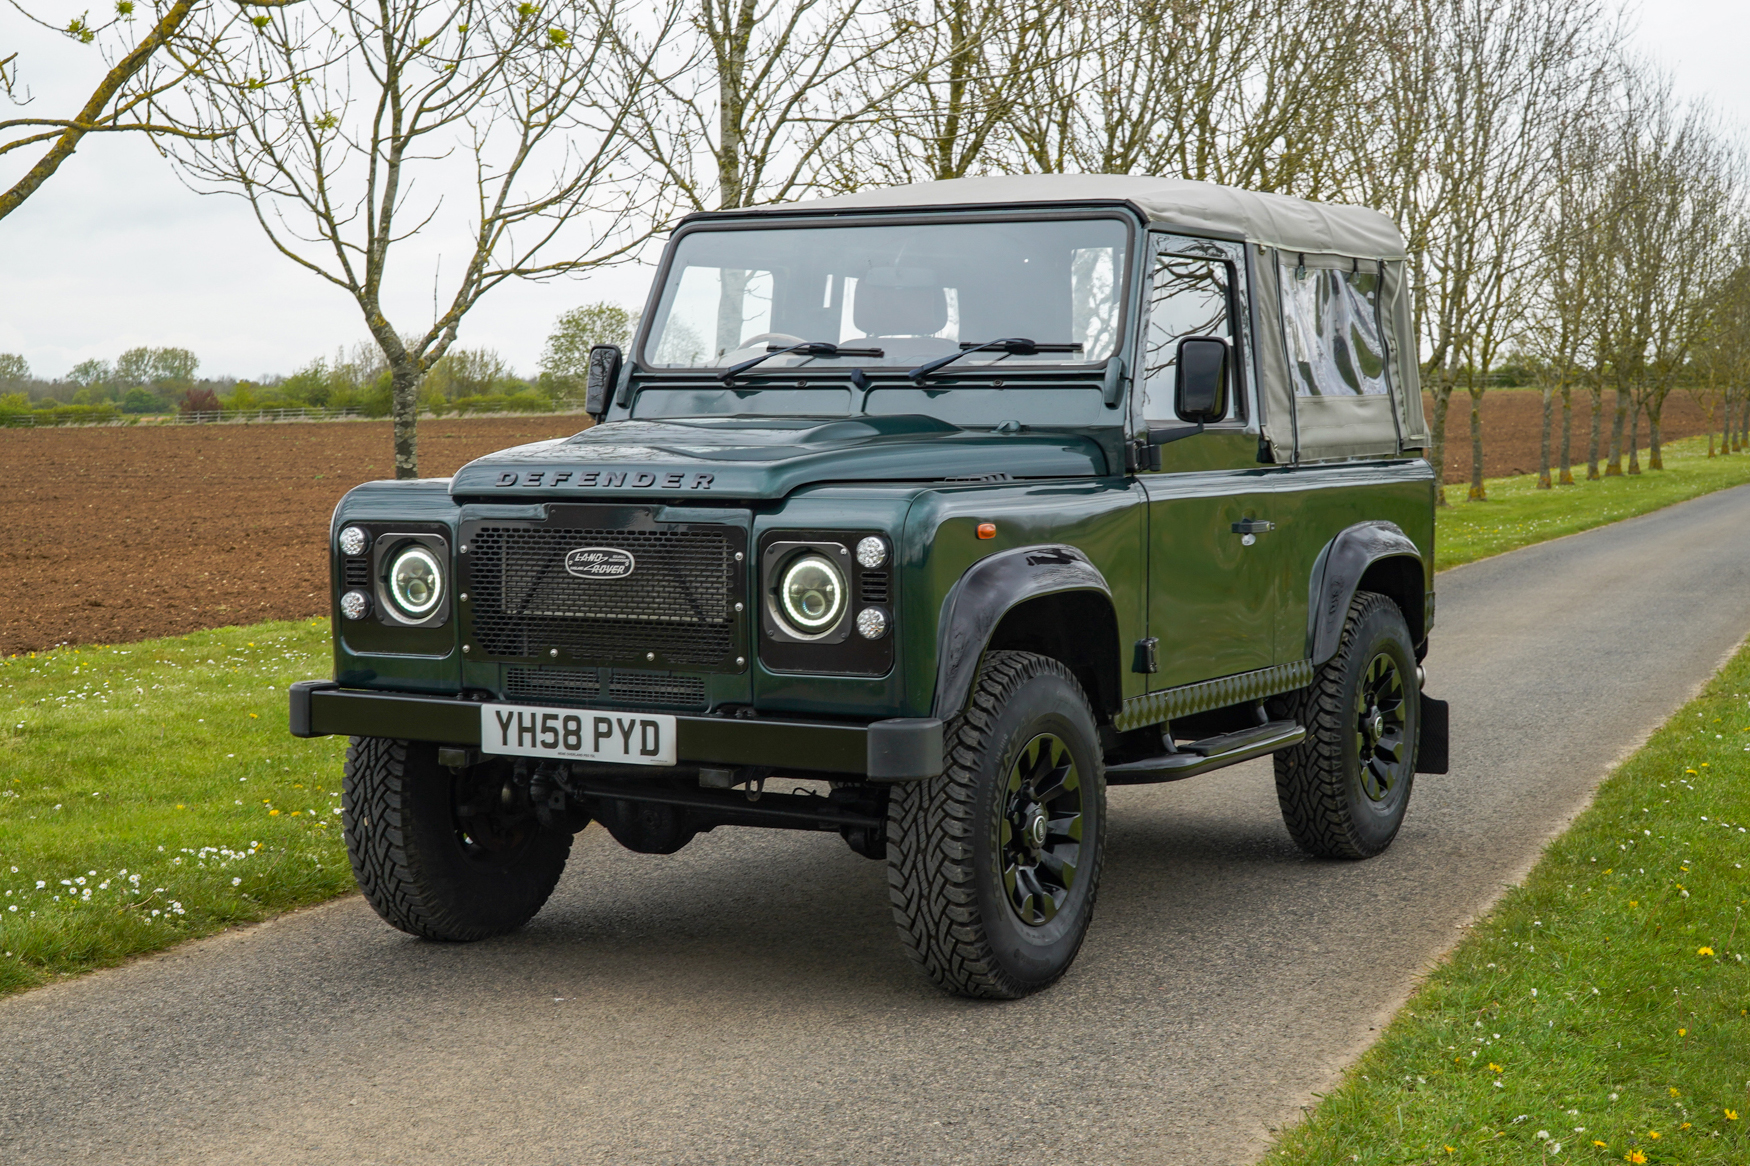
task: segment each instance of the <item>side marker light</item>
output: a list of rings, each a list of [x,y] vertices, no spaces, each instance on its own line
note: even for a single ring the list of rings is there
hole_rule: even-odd
[[[978,539],[993,539],[996,535],[996,525],[993,523],[978,523],[976,534]]]

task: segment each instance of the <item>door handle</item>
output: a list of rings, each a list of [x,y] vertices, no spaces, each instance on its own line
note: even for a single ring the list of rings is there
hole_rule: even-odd
[[[1244,535],[1251,535],[1273,531],[1275,527],[1275,523],[1264,520],[1247,518],[1233,523],[1231,527],[1233,533]]]

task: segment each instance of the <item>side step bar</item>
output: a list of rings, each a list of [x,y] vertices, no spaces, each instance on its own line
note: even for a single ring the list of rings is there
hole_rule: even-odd
[[[1193,741],[1181,746],[1175,752],[1152,758],[1106,766],[1106,780],[1109,785],[1156,783],[1187,778],[1258,757],[1300,743],[1306,736],[1306,728],[1293,721],[1270,721],[1254,728]]]

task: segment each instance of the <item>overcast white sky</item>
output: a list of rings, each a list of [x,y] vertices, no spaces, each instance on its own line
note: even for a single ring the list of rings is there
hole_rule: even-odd
[[[294,266],[271,249],[242,201],[190,193],[144,140],[122,135],[88,141],[25,206],[0,222],[0,352],[22,352],[38,377],[59,378],[80,360],[109,359],[136,345],[173,345],[192,349],[201,359],[201,374],[251,377],[287,372],[366,336],[357,308],[345,292]],[[1643,5],[1637,38],[1644,51],[1674,71],[1681,93],[1706,97],[1740,125],[1750,128],[1750,73],[1742,56],[1750,39],[1750,7],[1741,0],[1659,0]],[[575,280],[503,286],[486,297],[464,322],[460,344],[495,349],[522,373],[533,375],[542,343],[557,314],[580,303],[607,298],[638,307],[646,292],[650,269],[633,265]],[[98,76],[94,53],[27,26],[9,6],[0,6],[0,56],[18,48],[25,77],[45,111],[75,108]],[[430,324],[429,291],[391,306],[391,318],[407,331]],[[429,279],[436,253],[426,248],[406,256],[410,269]],[[24,167],[0,163],[0,184],[9,186]]]

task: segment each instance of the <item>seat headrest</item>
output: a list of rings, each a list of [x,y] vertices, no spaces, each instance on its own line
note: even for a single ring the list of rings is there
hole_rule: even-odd
[[[865,336],[929,336],[941,331],[947,324],[946,294],[933,271],[923,268],[899,267],[880,267],[871,269],[857,284],[852,317],[855,325]]]

